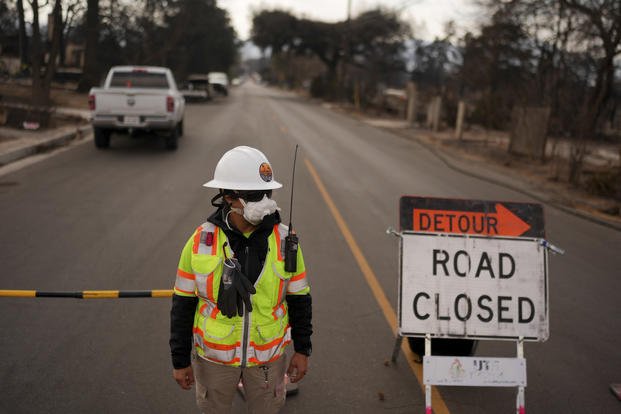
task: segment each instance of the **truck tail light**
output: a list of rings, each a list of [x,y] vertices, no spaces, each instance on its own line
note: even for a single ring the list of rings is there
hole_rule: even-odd
[[[96,99],[94,94],[90,94],[88,98],[88,102],[89,108],[92,112],[93,111],[96,109]]]
[[[172,96],[167,96],[166,105],[167,111],[170,112],[174,112],[174,108],[175,104],[174,99]]]

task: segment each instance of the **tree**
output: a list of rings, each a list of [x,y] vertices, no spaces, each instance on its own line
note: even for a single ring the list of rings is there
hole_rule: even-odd
[[[251,33],[252,40],[255,45],[264,50],[270,48],[272,54],[278,54],[291,44],[297,42],[293,39],[297,36],[298,19],[294,16],[287,12],[279,10],[263,10],[253,16],[253,23]]]
[[[305,19],[298,21],[296,29],[296,37],[293,38],[289,48],[299,54],[311,53],[318,58],[326,66],[328,82],[334,82],[337,78],[337,70],[338,66],[345,54],[344,32],[345,28],[343,22],[333,23],[327,23]]]
[[[153,65],[170,67],[179,79],[190,73],[216,71],[227,71],[237,60],[236,36],[226,11],[218,7],[214,0],[139,0],[132,2],[113,0],[101,0],[99,4],[98,19],[99,30],[95,39],[96,60],[95,71],[85,68],[85,77],[94,75],[88,85],[96,83],[103,71],[114,65]],[[94,31],[88,17],[76,29],[72,35],[74,41],[87,41],[87,61],[90,48],[88,38]]]
[[[497,16],[520,25],[532,43],[532,57],[537,66],[525,90],[530,92],[530,101],[550,105],[552,109],[552,126],[556,132],[568,132],[576,139],[572,145],[570,161],[570,181],[578,183],[583,158],[586,154],[586,140],[596,138],[603,119],[615,108],[609,104],[614,94],[615,60],[621,52],[621,3],[617,0],[516,0],[501,2],[490,0],[486,5]]]
[[[26,31],[25,15],[24,14],[23,0],[17,0],[16,4],[18,13],[19,37],[20,62],[22,67],[29,64],[30,60],[29,58],[28,37]]]
[[[532,51],[529,40],[519,23],[506,20],[496,14],[491,23],[482,27],[480,35],[467,34],[464,39],[463,64],[458,74],[468,92],[476,92],[479,96],[474,115],[489,128],[501,128],[506,126],[509,121],[512,106],[517,101],[524,99],[524,85],[532,71]]]
[[[86,34],[85,54],[83,74],[78,86],[78,90],[83,92],[87,91],[93,86],[97,84],[99,79],[99,64],[97,56],[98,48],[99,28],[99,0],[87,0],[87,6],[85,26]]]
[[[15,34],[15,16],[13,10],[9,6],[9,2],[6,0],[0,0],[0,36],[4,37]]]
[[[580,18],[578,25],[580,36],[584,41],[595,40],[596,49],[590,49],[597,62],[594,86],[591,90],[583,108],[580,129],[580,133],[586,138],[592,138],[607,102],[613,93],[615,72],[615,59],[621,52],[621,3],[617,0],[600,0],[588,2],[573,0],[560,0],[561,5],[577,13]]]
[[[206,73],[212,71],[221,71],[228,72],[229,68],[237,61],[237,51],[236,34],[231,25],[227,12],[217,6],[213,0],[183,0],[180,5],[182,10],[179,14],[171,17],[167,23],[171,47],[165,53],[165,63],[174,69],[178,76],[184,76],[191,73]]]
[[[10,53],[17,54],[20,58],[20,63],[24,64],[26,61],[25,55],[27,52],[27,48],[24,43],[26,39],[23,6],[20,0],[18,0],[16,10],[12,8],[10,0],[0,0],[0,45],[2,45],[2,54]],[[20,22],[18,28],[14,27],[16,22]]]
[[[80,18],[84,10],[83,0],[69,0],[66,6],[64,15],[62,15],[62,19],[63,31],[61,32],[60,43],[60,58],[59,60],[60,66],[64,66],[66,62],[66,58],[65,54],[67,41],[70,37],[73,30],[75,30],[75,23],[78,18]]]
[[[42,43],[39,21],[39,13],[40,9],[38,0],[29,0],[31,7],[33,16],[32,27],[32,103],[36,106],[48,106],[50,102],[50,92],[51,82],[55,72],[56,66],[56,62],[60,47],[60,34],[62,31],[62,7],[61,0],[55,0],[52,13],[52,19],[53,27],[50,50],[46,62],[45,55],[45,49]]]
[[[409,26],[399,18],[395,12],[378,8],[363,13],[351,21],[349,25],[350,34],[348,43],[351,49],[347,55],[351,57],[351,63],[359,66],[370,64],[380,71],[404,70],[404,62],[403,57],[405,40],[409,38],[410,34]]]
[[[333,23],[298,18],[285,11],[275,10],[263,10],[253,15],[252,41],[263,50],[270,49],[273,58],[285,54],[291,56],[314,56],[324,64],[326,83],[331,86],[329,95],[334,96],[339,89],[343,88],[345,79],[338,79],[338,69],[341,64],[353,65],[365,71],[368,75],[377,77],[393,70],[403,70],[404,64],[402,59],[403,43],[409,31],[406,25],[398,19],[396,14],[386,10],[376,9],[364,13],[352,20]]]

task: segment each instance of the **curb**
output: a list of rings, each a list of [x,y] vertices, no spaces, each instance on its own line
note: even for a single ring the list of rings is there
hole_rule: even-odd
[[[85,126],[78,127],[74,130],[69,132],[63,132],[55,136],[8,151],[6,153],[0,154],[0,166],[3,166],[26,157],[54,148],[66,145],[69,142],[75,139],[78,135],[82,136],[91,130],[91,125],[83,125]]]

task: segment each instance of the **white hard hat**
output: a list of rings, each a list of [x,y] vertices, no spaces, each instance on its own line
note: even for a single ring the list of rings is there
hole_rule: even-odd
[[[262,152],[254,148],[246,146],[238,146],[226,152],[219,161],[215,169],[213,179],[202,185],[205,187],[221,189],[240,190],[268,190],[280,188],[283,186],[274,180],[272,169],[268,160]]]

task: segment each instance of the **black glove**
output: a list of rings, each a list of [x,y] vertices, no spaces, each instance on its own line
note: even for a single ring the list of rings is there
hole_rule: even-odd
[[[250,294],[256,293],[256,290],[252,284],[241,271],[241,267],[237,259],[233,258],[226,258],[224,264],[224,269],[221,279],[217,302],[217,306],[221,313],[230,318],[237,316],[243,316],[244,304],[248,312],[252,311],[252,304],[250,298]]]

